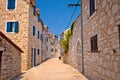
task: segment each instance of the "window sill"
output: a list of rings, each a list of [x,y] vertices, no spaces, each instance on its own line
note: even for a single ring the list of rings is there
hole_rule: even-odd
[[[88,51],[88,53],[100,53],[100,51]]]
[[[97,8],[94,13],[90,16],[89,17],[88,19],[92,19],[95,15],[97,11]]]

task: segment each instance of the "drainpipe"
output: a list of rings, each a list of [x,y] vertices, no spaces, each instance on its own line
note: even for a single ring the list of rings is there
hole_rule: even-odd
[[[81,47],[82,59],[82,74],[84,74],[84,58],[83,45],[83,25],[82,12],[82,0],[81,1]]]

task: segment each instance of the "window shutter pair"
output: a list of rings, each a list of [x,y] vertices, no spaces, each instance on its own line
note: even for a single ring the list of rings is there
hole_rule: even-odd
[[[8,0],[8,9],[15,9],[15,0]]]
[[[11,29],[12,28],[16,29],[13,31],[17,33],[18,31],[19,25],[18,21],[14,22],[7,22],[7,32],[12,32]],[[14,23],[15,26],[13,26]]]

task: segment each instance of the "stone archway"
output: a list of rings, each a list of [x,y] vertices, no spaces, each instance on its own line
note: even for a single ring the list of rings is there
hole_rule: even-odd
[[[80,41],[77,41],[76,51],[77,55],[77,68],[81,73],[82,71],[82,57],[81,50]]]

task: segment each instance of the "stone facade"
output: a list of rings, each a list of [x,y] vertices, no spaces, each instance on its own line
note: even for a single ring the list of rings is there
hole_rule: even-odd
[[[0,33],[0,80],[15,80],[15,78],[21,74],[21,56],[22,50],[16,45],[8,38],[1,32]]]
[[[35,15],[33,14],[35,5],[35,0],[14,0],[16,1],[15,4],[15,9],[11,10],[7,9],[8,1],[9,0],[0,0],[0,27],[1,25],[0,31],[1,31],[8,37],[13,41],[21,48],[22,48],[22,49],[24,53],[22,55],[22,63],[21,67],[22,65],[22,70],[26,70],[30,69],[33,65],[33,64],[37,65],[37,64],[41,63],[41,54],[38,55],[37,53],[37,49],[40,49],[41,52],[41,40],[37,38],[38,36],[38,30],[41,35],[42,26],[41,22],[42,21],[38,22],[38,15],[41,13],[35,13]],[[18,21],[19,25],[19,28],[17,33],[11,32],[6,32],[7,22],[9,21]],[[33,36],[33,26],[35,26],[35,36]],[[34,54],[32,50],[32,47],[35,51],[36,49],[36,55],[32,55]]]
[[[69,42],[69,49],[68,53],[64,54],[64,62],[69,64],[75,68],[82,72],[82,68],[81,70],[82,66],[81,67],[82,64],[82,57],[80,56],[82,56],[81,52],[80,48],[81,50],[81,43],[80,45],[81,41],[81,38],[80,40],[81,35],[81,31],[80,22],[81,16],[77,16],[79,17],[75,20],[73,30],[73,35],[70,37]]]
[[[42,61],[44,61],[50,58],[51,58],[51,38],[52,40],[51,35],[52,35],[49,30],[48,26],[46,26],[44,25],[43,33],[41,34],[43,34],[42,39],[43,39],[42,42],[43,40],[42,45],[43,49],[42,56]]]
[[[119,45],[120,47],[119,40],[120,40],[119,38],[118,25],[120,25],[120,0],[95,0],[95,11],[91,17],[90,14],[90,4],[88,0],[82,0],[83,2],[83,10],[82,8],[83,14],[82,12],[83,18],[83,38],[84,56],[84,63],[85,61],[84,68],[85,72],[84,73],[86,76],[92,80],[119,80],[120,78],[120,54]],[[95,36],[93,35],[97,35],[97,37],[98,51],[94,52],[91,51],[91,37]]]
[[[83,14],[82,12],[83,24],[83,44],[84,62],[84,75],[88,77],[91,80],[120,80],[120,4],[120,0],[91,0],[91,1],[95,1],[95,11],[93,14],[90,14],[90,1],[86,0],[82,0],[82,8]],[[81,30],[76,27],[78,26],[75,26],[76,25],[80,26],[80,22],[79,18],[75,21],[74,28],[73,34],[69,42],[69,51],[66,55],[65,53],[65,61],[71,65],[76,68],[80,71],[82,71],[82,67],[81,48],[81,44],[80,37],[81,39],[80,32]],[[94,4],[91,4],[91,6],[94,5]],[[79,48],[76,47],[78,46]]]

